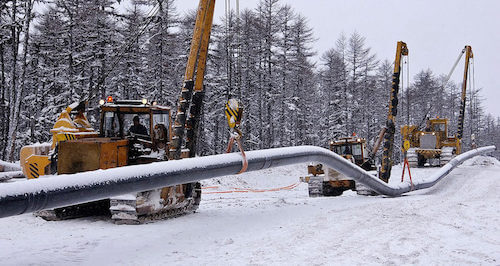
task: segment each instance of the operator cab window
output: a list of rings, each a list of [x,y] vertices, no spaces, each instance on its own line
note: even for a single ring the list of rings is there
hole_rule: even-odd
[[[105,112],[104,117],[104,137],[120,137],[120,126],[118,116],[115,112]]]
[[[331,150],[337,154],[340,154],[340,147],[338,146],[333,146],[332,145]]]
[[[149,137],[149,132],[150,118],[149,114],[145,113],[147,114],[124,114],[123,120],[124,124],[124,129],[125,133],[129,136],[133,135],[145,137]]]
[[[368,153],[366,149],[366,145],[363,145],[362,151],[363,153],[363,159],[369,158],[368,157]]]
[[[361,160],[362,158],[362,149],[361,144],[357,143],[359,144],[353,144],[352,147],[352,154],[356,160]]]
[[[361,144],[355,144],[353,145],[352,146],[352,154],[355,156],[361,156],[362,154]]]
[[[441,131],[441,132],[445,131],[445,124],[435,124],[434,127],[434,131]]]
[[[341,146],[341,153],[339,154],[344,155],[352,155],[352,151],[351,146],[352,145],[349,144]]]
[[[161,146],[161,145],[157,143],[162,143],[166,144],[169,140],[170,135],[169,137],[170,120],[170,116],[169,111],[155,111],[153,114],[153,130],[152,135],[156,143]]]
[[[164,126],[165,128],[169,128],[169,113],[167,112],[163,113],[154,113],[153,116],[153,125],[155,126],[160,124]]]

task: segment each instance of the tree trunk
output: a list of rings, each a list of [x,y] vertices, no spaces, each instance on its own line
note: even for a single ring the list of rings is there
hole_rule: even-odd
[[[4,52],[4,48],[3,44],[0,44],[0,98],[0,119],[3,121],[7,121],[7,112],[5,94],[6,93],[5,80],[5,69]],[[8,123],[5,123],[6,126],[1,127],[0,134],[0,158],[5,160],[5,150],[7,143]]]
[[[16,27],[17,6],[17,2],[18,1],[14,0],[12,5],[11,24],[11,51],[12,55],[11,76],[11,84],[9,96],[9,111],[7,125],[8,123],[8,140],[7,147],[5,153],[5,158],[10,159],[10,154],[12,153],[12,149],[15,145],[15,139],[11,139],[14,133],[13,127],[14,121],[14,114],[16,98],[17,82],[17,63],[19,40],[19,33]]]
[[[33,4],[33,0],[29,0],[25,2],[25,19],[23,28],[24,36],[23,44],[22,49],[23,53],[22,57],[21,74],[19,88],[15,91],[13,91],[13,95],[15,92],[14,111],[12,117],[11,116],[10,137],[9,160],[13,161],[16,157],[15,157],[17,133],[18,127],[21,108],[21,103],[26,84],[25,86],[27,67],[27,61],[29,38],[29,31],[31,20],[31,16]],[[13,89],[15,90],[15,78],[17,73],[13,72]],[[16,59],[17,57],[17,48],[16,50]],[[19,39],[19,32],[17,32],[18,36]],[[14,59],[14,64],[16,63]],[[16,68],[14,65],[14,69]]]

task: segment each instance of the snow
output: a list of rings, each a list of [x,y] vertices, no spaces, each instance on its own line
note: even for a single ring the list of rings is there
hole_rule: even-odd
[[[41,142],[38,142],[28,145],[30,147],[47,147],[52,145],[52,143],[51,142],[47,142],[39,143]],[[18,164],[17,166],[20,168],[20,167]]]
[[[12,163],[0,160],[0,168],[3,168],[5,172],[6,171],[17,171],[21,170],[21,169],[20,165],[16,163]]]
[[[239,104],[238,100],[237,100],[233,98],[232,98],[228,100],[229,107],[234,110],[237,110],[239,108]]]
[[[350,191],[339,197],[329,198],[308,198],[306,183],[301,183],[293,189],[261,192],[203,194],[200,209],[194,214],[142,225],[115,225],[103,217],[85,218],[56,222],[47,222],[30,214],[0,219],[0,260],[2,265],[65,265],[69,263],[84,265],[163,265],[200,264],[205,265],[276,264],[391,264],[500,265],[500,215],[498,211],[500,204],[500,162],[490,157],[479,156],[465,162],[433,188],[409,193],[402,197],[388,198],[383,196],[365,197]],[[229,191],[235,188],[251,190],[271,190],[296,184],[300,176],[306,175],[306,163],[204,181],[204,192]],[[417,181],[436,172],[436,168],[412,169],[413,180]],[[401,181],[401,166],[395,166],[390,183],[395,185]]]
[[[0,172],[0,182],[12,179],[13,178],[24,178],[24,175],[22,171],[10,171],[6,172]]]
[[[71,104],[71,106],[70,104],[68,108],[70,108],[72,110],[76,108],[79,104],[79,102],[75,102]]]

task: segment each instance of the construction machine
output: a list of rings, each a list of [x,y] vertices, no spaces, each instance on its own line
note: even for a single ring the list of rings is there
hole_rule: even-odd
[[[410,143],[410,148],[407,152],[408,163],[412,167],[429,165],[432,166],[442,166],[449,162],[454,156],[462,153],[462,143],[465,107],[466,103],[466,92],[469,72],[469,68],[473,54],[471,46],[467,45],[461,52],[457,62],[448,76],[448,80],[459,60],[465,53],[465,63],[461,97],[461,102],[459,112],[457,135],[453,136],[449,136],[448,128],[448,119],[439,117],[431,119],[426,119],[426,124],[424,129],[416,125],[405,125],[401,127],[401,132],[404,140]]]
[[[383,151],[379,176],[380,179],[388,184],[389,179],[391,175],[391,171],[393,162],[392,157],[394,145],[394,137],[398,103],[398,99],[399,87],[401,71],[401,64],[403,56],[408,56],[408,49],[406,43],[399,41],[397,45],[395,60],[394,65],[394,73],[393,73],[391,90],[388,108],[389,108],[388,115],[385,128]]]
[[[379,176],[384,182],[388,182],[392,167],[392,153],[394,144],[395,120],[397,113],[398,97],[401,69],[402,58],[408,55],[408,49],[406,43],[399,41],[396,48],[396,53],[394,65],[394,70],[390,95],[388,116],[386,124],[381,130],[372,151],[368,153],[366,147],[366,140],[362,138],[342,138],[337,141],[331,141],[330,145],[330,149],[355,164],[368,171],[375,170],[376,168],[374,163],[376,154],[383,139],[383,156],[381,162],[380,172],[374,174]],[[373,195],[374,193],[361,184],[357,184],[350,178],[343,175],[332,169],[323,170],[322,165],[308,165],[308,172],[311,176],[302,177],[301,180],[309,184],[309,196],[339,196],[346,190],[352,189],[363,195]]]
[[[52,130],[53,140],[51,144],[26,146],[21,151],[21,165],[27,178],[37,178],[42,175],[69,174],[93,170],[179,159],[195,156],[197,134],[203,99],[203,84],[214,11],[215,0],[200,0],[183,84],[174,123],[172,121],[170,108],[147,100],[115,100],[111,96],[100,101],[101,117],[99,131],[93,129],[85,116],[85,103],[75,103],[63,111]],[[100,201],[38,212],[39,216],[48,220],[57,220],[99,214],[110,214],[116,223],[136,224],[155,219],[161,219],[195,211],[198,207],[201,197],[201,185],[196,182],[134,193]]]
[[[309,196],[313,197],[326,196],[341,196],[345,190],[356,190],[356,184],[353,179],[344,175],[333,169],[329,168],[323,169],[322,164],[308,165],[308,172],[309,176],[301,177],[301,181],[308,183]],[[351,137],[341,138],[335,141],[330,141],[330,150],[336,153],[351,162],[363,168],[368,171],[376,169],[374,163],[367,150],[365,138]],[[376,149],[372,153],[376,153]]]

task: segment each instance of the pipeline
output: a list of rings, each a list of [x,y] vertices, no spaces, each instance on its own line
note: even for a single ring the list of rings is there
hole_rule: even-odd
[[[25,177],[22,171],[10,171],[8,172],[0,172],[0,182],[6,181],[11,179],[14,178],[25,178]]]
[[[11,163],[0,160],[0,182],[1,182],[9,180],[13,178],[23,177],[24,176],[21,170],[21,168],[19,164]]]
[[[225,154],[154,163],[147,165],[137,165],[65,175],[42,177],[36,180],[29,180],[0,184],[0,218],[46,209],[66,206],[104,199],[125,194],[149,190],[162,187],[194,182],[211,178],[237,174],[241,168],[241,156],[237,153]],[[319,162],[342,173],[367,186],[379,194],[390,196],[398,196],[409,191],[427,188],[431,187],[444,177],[454,168],[466,160],[474,156],[494,151],[496,146],[491,146],[475,149],[458,156],[440,169],[438,173],[419,183],[414,183],[412,188],[409,184],[403,183],[395,186],[384,182],[329,150],[313,146],[292,147],[253,151],[247,153],[248,167],[247,172],[270,168],[308,162]]]
[[[21,168],[19,164],[12,163],[0,160],[0,172],[5,171],[5,172],[12,171],[21,171]]]

